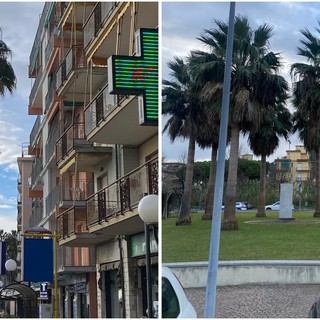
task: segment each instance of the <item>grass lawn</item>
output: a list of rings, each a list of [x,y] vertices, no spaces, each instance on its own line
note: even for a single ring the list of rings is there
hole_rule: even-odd
[[[244,222],[248,221],[261,220],[267,221],[270,220],[277,220],[279,213],[275,212],[267,213],[267,218],[255,218],[256,212],[236,212],[239,225],[239,230],[235,231],[221,231],[219,260],[229,261],[232,260],[320,260],[320,223],[305,223],[304,221],[320,221],[319,219],[313,218],[313,212],[293,212],[295,223],[288,223],[250,224]],[[192,216],[192,224],[188,226],[175,226],[176,217],[162,220],[162,262],[208,261],[209,245],[212,221],[201,221],[202,213],[194,213]],[[297,223],[300,219],[301,223]]]

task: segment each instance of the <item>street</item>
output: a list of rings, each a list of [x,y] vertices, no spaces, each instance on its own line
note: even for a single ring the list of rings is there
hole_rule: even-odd
[[[233,286],[217,287],[216,317],[219,318],[307,318],[310,309],[313,303],[320,298],[320,285],[301,284],[299,285],[251,285]],[[205,288],[194,288],[185,290],[188,297],[195,308],[199,318],[203,318],[204,314]]]

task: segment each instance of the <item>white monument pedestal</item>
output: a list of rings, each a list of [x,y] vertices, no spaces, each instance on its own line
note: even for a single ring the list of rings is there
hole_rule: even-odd
[[[293,220],[295,219],[292,215],[293,185],[292,183],[282,183],[280,187],[280,202],[279,219],[282,220]]]

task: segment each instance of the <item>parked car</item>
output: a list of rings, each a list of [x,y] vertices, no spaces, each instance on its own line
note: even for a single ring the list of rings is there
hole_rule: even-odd
[[[247,210],[247,209],[246,205],[242,202],[236,202],[235,208],[237,209],[235,210],[243,210],[241,211]]]
[[[280,210],[280,201],[277,201],[277,202],[265,206],[265,210]],[[294,205],[292,205],[292,210],[294,210]]]
[[[162,269],[162,318],[197,318],[196,312],[194,308],[188,299],[181,284],[170,268],[163,266]]]

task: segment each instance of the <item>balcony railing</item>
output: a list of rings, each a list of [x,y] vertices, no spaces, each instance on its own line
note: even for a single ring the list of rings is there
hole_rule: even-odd
[[[104,221],[120,214],[124,214],[124,212],[138,206],[139,201],[142,199],[145,193],[158,194],[158,159],[156,158],[151,160],[115,182],[114,183],[99,191],[86,200],[87,208],[87,224],[90,225]]]
[[[54,100],[56,91],[56,86],[55,82],[53,82],[50,88],[49,88],[45,98],[45,111],[47,112],[49,109],[51,105]],[[55,79],[56,81],[56,78]]]
[[[56,158],[57,164],[62,159],[72,150],[73,150],[77,143],[86,142],[87,140],[84,131],[84,123],[75,123],[69,127],[57,141],[56,146]]]
[[[86,209],[84,208],[78,208],[74,206],[63,212],[60,216],[57,217],[57,220],[58,234],[63,236],[67,236],[74,233],[79,232],[88,232],[88,231],[86,223]]]
[[[87,20],[84,26],[84,47],[86,48],[97,34],[105,20],[108,18],[114,9],[116,5],[116,2],[98,2],[91,14]]]
[[[30,217],[29,224],[29,228],[31,228],[37,226],[42,219],[43,217],[43,204],[42,200],[34,200],[32,203],[32,213]]]
[[[46,216],[50,215],[55,209],[56,206],[59,202],[59,198],[60,188],[59,186],[55,186],[48,195],[45,200],[46,206],[46,213],[45,211]]]
[[[42,77],[42,68],[41,64],[38,68],[37,72],[37,76],[35,81],[32,87],[31,92],[29,96],[29,105],[31,106],[33,102],[37,91],[39,87],[40,82]]]
[[[106,84],[102,91],[95,97],[85,110],[85,134],[87,135],[101,123],[117,106],[117,95],[109,94],[108,89],[108,84]]]
[[[58,127],[57,130],[52,131],[48,138],[48,139],[47,143],[45,147],[46,163],[48,163],[53,155],[55,154],[56,146],[56,141],[57,141],[59,137],[59,133],[60,131]]]
[[[56,86],[57,90],[59,90],[63,84],[68,78],[71,71],[76,69],[77,68],[82,68],[86,67],[86,62],[82,45],[77,45],[79,46],[72,46],[69,50],[65,58],[60,65],[57,71],[56,76]]]
[[[92,181],[90,180],[83,180],[71,181],[65,178],[64,178],[60,180],[60,184],[59,188],[60,190],[60,201],[83,201],[87,198],[93,194]]]
[[[42,116],[38,115],[35,122],[30,134],[30,145],[33,146],[35,141],[35,139],[37,135],[39,132],[39,131],[41,124],[41,117]]]
[[[41,179],[39,179],[39,176],[43,168],[43,157],[41,156],[35,159],[32,165],[31,176],[31,186],[33,186],[41,184]]]

